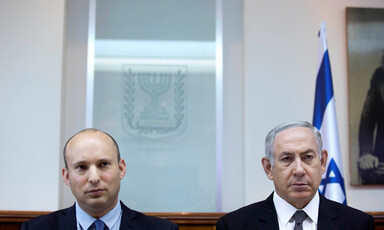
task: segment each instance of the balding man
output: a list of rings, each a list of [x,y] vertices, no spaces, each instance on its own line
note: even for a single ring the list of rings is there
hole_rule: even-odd
[[[23,223],[22,230],[53,230],[66,230],[70,229],[87,230],[123,230],[128,229],[155,230],[178,230],[177,225],[169,221],[155,217],[145,215],[139,212],[130,209],[121,202],[118,197],[121,179],[125,176],[126,170],[126,163],[120,156],[119,148],[115,140],[108,134],[96,129],[86,129],[79,132],[69,139],[65,146],[63,151],[65,166],[62,170],[62,176],[65,184],[69,186],[76,199],[75,204],[69,208],[57,211],[50,214],[35,218]]]

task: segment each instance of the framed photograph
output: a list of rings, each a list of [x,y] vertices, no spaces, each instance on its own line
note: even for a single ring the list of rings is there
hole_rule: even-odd
[[[348,64],[349,115],[350,127],[350,159],[351,183],[354,185],[384,185],[384,9],[372,8],[347,8],[346,13],[347,18]]]

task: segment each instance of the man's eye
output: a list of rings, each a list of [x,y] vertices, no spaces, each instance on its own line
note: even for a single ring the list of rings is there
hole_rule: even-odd
[[[78,165],[78,167],[77,165],[75,169],[78,170],[85,170],[86,168],[86,166],[84,165]]]
[[[107,167],[109,164],[109,162],[101,162],[100,165],[102,167]]]
[[[291,157],[285,157],[281,159],[281,161],[287,163],[291,161]]]
[[[304,158],[304,160],[308,161],[313,159],[315,157],[312,155],[305,155]]]

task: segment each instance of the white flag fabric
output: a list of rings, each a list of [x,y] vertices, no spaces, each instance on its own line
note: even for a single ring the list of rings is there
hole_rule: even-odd
[[[323,142],[323,149],[327,149],[328,153],[327,168],[323,176],[321,184],[319,188],[320,193],[329,199],[341,203],[346,204],[346,198],[342,162],[337,123],[334,96],[331,70],[327,45],[326,32],[326,26],[324,22],[320,25],[319,37],[318,72],[316,84],[315,102],[313,120],[313,125],[319,129],[321,133]]]

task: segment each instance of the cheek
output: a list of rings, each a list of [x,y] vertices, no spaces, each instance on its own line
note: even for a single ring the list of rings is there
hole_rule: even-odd
[[[317,178],[317,179],[321,181],[323,173],[323,171],[322,170],[318,170],[317,169],[316,174],[314,174]]]
[[[273,180],[275,184],[275,185],[280,187],[284,186],[286,179],[283,172],[276,172],[274,173],[273,174]]]
[[[313,184],[320,184],[322,177],[322,172],[320,168],[315,168],[317,169],[312,168],[311,169],[307,171],[307,174],[310,179],[311,180]]]
[[[81,187],[85,185],[86,185],[87,181],[87,177],[82,175],[83,176],[81,176],[75,175],[77,176],[73,176],[71,177],[70,175],[69,179],[71,187]]]
[[[106,173],[101,173],[100,176],[101,180],[102,180],[108,183],[112,183],[117,180],[120,180],[120,174],[116,172],[104,172]]]
[[[276,180],[281,183],[284,182],[288,181],[290,178],[290,171],[292,171],[288,168],[284,169],[276,170],[274,174],[275,175],[273,175]]]

